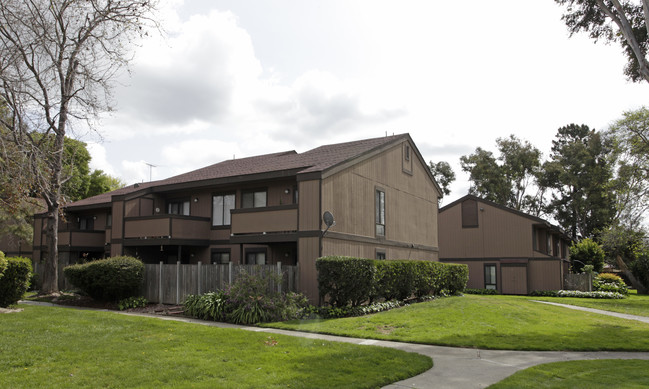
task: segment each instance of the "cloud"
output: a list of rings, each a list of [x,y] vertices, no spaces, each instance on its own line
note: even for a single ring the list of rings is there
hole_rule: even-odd
[[[198,168],[214,164],[237,156],[241,156],[242,153],[236,142],[227,142],[211,139],[192,139],[164,147],[162,151],[162,155],[168,166],[173,172],[173,174],[180,174]]]
[[[100,144],[93,142],[87,142],[86,147],[91,156],[91,159],[89,163],[89,167],[93,170],[102,170],[103,172],[112,176],[115,176],[115,170],[109,162],[108,163],[107,157],[106,148]]]

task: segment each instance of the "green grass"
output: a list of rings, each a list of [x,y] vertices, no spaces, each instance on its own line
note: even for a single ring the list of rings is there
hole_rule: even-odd
[[[531,297],[535,300],[552,302],[605,310],[621,313],[642,316],[649,316],[649,295],[643,295],[631,294],[625,299],[599,299],[577,298],[545,297]]]
[[[24,312],[0,315],[0,380],[2,387],[23,388],[170,387],[221,388],[294,388],[347,387],[365,388],[378,387],[419,374],[432,366],[431,358],[386,348],[363,346],[230,329],[224,329],[157,319],[127,316],[109,312],[85,311],[62,308],[20,306]]]
[[[498,383],[491,385],[489,389],[520,389],[531,388],[564,389],[582,388],[586,389],[633,388],[647,388],[649,384],[649,361],[645,360],[591,360],[587,361],[575,361],[550,363],[536,366],[520,371]]]
[[[490,349],[533,350],[604,350],[649,351],[649,324],[532,302],[527,297],[466,295],[461,297],[450,297],[361,317],[297,322],[271,323],[266,326],[363,338],[372,338],[416,343]]]

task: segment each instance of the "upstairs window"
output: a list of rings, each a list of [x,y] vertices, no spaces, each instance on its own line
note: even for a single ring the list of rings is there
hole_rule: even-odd
[[[231,215],[230,211],[235,208],[235,194],[228,194],[224,195],[213,195],[213,205],[212,226],[224,226],[231,225]]]
[[[477,201],[472,199],[468,199],[462,202],[462,228],[474,228],[479,226],[478,219],[478,212]]]
[[[267,194],[266,190],[260,190],[258,191],[250,191],[242,193],[242,203],[241,208],[248,208],[267,207]]]
[[[385,236],[385,191],[378,189],[375,192],[375,209],[376,231],[376,236]]]
[[[168,203],[168,214],[190,216],[190,204],[189,200],[184,201],[182,200],[176,200]]]
[[[87,230],[89,231],[94,230],[94,217],[81,217],[79,220],[79,229],[82,230]]]

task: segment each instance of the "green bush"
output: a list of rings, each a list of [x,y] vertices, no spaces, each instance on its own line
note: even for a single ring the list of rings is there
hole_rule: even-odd
[[[468,266],[463,264],[452,264],[448,263],[450,264],[445,264],[445,270],[443,288],[450,294],[452,295],[463,292],[466,287],[468,280]]]
[[[631,265],[630,267],[633,274],[640,283],[644,286],[647,291],[649,291],[649,251],[643,251],[638,254],[635,261]]]
[[[500,293],[498,290],[494,289],[470,289],[468,288],[464,290],[465,295],[466,294],[485,295],[499,295]],[[532,293],[535,293],[539,291],[536,291]]]
[[[7,307],[17,303],[23,296],[29,287],[29,282],[32,271],[31,259],[20,257],[14,257],[6,258],[2,255],[3,262],[7,262],[1,279],[0,277],[0,307]]]
[[[126,256],[119,256],[66,267],[63,272],[70,282],[94,299],[101,301],[116,301],[138,295],[142,286],[144,267],[143,263],[138,259]]]
[[[603,268],[605,257],[605,253],[601,245],[598,244],[591,239],[587,238],[570,246],[570,258],[574,272],[581,273],[583,270],[584,265],[593,265],[595,272],[601,272]]]
[[[625,283],[620,277],[614,274],[608,273],[599,273],[593,280],[593,286],[595,291],[616,292],[627,296],[629,292]]]
[[[375,289],[376,268],[374,260],[348,257],[331,256],[316,259],[316,267],[318,274],[318,284],[320,296],[324,298],[328,297],[329,304],[336,307],[343,307],[348,305],[357,306],[369,300]]]
[[[554,290],[542,290],[544,291],[538,290],[536,290],[532,292],[531,291],[530,296],[545,297],[558,297],[558,291]]]
[[[415,261],[414,264],[415,269],[414,282],[414,295],[419,298],[426,296],[434,296],[440,294],[443,286],[442,282],[444,275],[444,270],[445,264],[439,262],[427,261]]]
[[[382,296],[386,301],[397,299],[398,300],[405,300],[413,295],[415,284],[415,273],[417,269],[415,266],[415,261],[395,260],[375,260],[374,263],[376,267],[376,274],[375,287],[372,293],[372,297]]]
[[[5,255],[1,250],[0,252],[0,277],[1,279],[3,275],[8,265],[7,266],[7,261],[5,257]]]
[[[125,299],[120,300],[118,303],[118,309],[120,310],[124,310],[133,308],[137,308],[144,307],[148,304],[148,301],[145,297],[141,296],[137,296],[139,297],[132,296],[134,297],[129,297]]]
[[[191,295],[187,296],[184,302],[184,314],[204,320],[223,321],[225,320],[227,314],[231,312],[231,307],[228,303],[228,295],[223,291],[219,291],[215,292],[209,292],[202,295]]]

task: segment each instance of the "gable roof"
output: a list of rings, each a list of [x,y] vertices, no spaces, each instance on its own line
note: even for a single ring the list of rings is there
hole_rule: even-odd
[[[544,219],[514,209],[479,197],[471,194],[468,194],[439,209],[438,213],[441,213],[467,200],[474,200],[517,215],[526,218],[535,222],[538,224],[558,233],[565,238],[569,240],[573,239],[560,227],[549,222]]]
[[[225,179],[238,179],[243,181],[257,174],[266,174],[277,173],[280,177],[288,172],[292,175],[323,172],[377,150],[387,146],[400,143],[404,140],[408,140],[414,146],[409,134],[395,135],[321,146],[299,154],[294,150],[244,158],[228,160],[162,180],[130,185],[126,187],[68,204],[65,207],[75,209],[92,208],[110,203],[112,196],[128,195],[136,192],[148,190],[173,190],[186,185],[199,186],[214,185]],[[431,173],[429,175],[438,190],[440,190]],[[415,147],[416,154],[424,164],[423,159]]]

